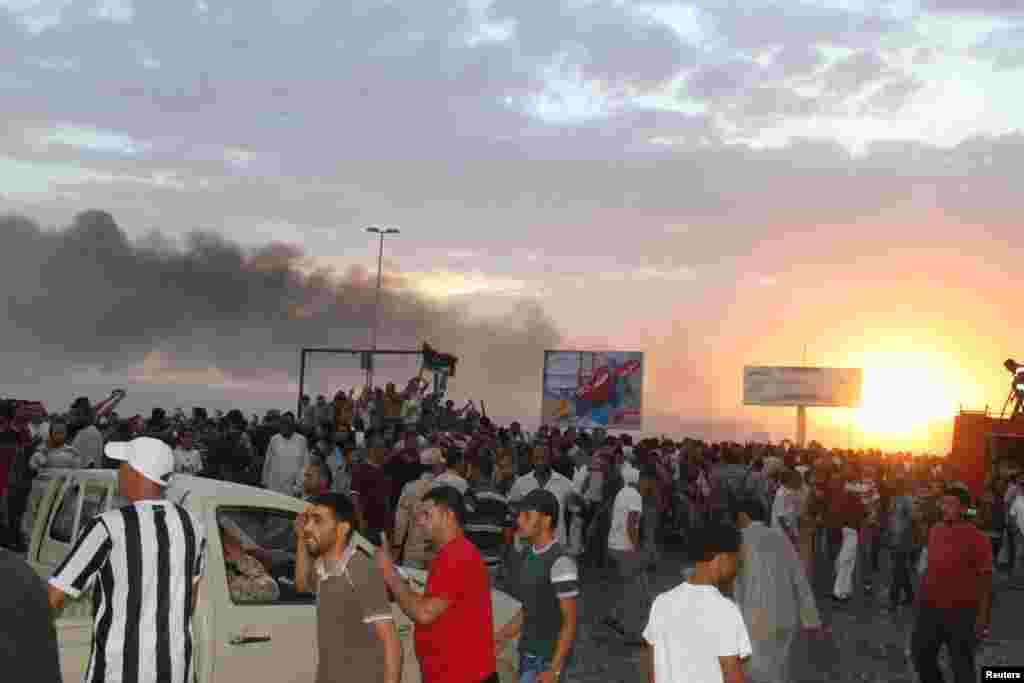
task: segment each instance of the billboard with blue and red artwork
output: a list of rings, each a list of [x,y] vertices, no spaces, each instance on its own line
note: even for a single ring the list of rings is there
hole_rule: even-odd
[[[550,350],[545,353],[541,423],[553,426],[629,430],[640,430],[642,422],[643,353],[630,351],[572,351]]]

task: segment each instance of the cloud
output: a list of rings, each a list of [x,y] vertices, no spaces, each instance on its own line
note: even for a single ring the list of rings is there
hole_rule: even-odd
[[[788,57],[776,50],[757,59],[739,59],[698,68],[687,78],[685,98],[704,102],[722,134],[709,138],[759,147],[777,147],[798,138],[818,137],[835,139],[859,154],[866,142],[882,135],[877,131],[903,111],[924,88],[924,82],[890,63],[879,50],[866,49],[846,52],[828,62],[814,51],[792,54]]]
[[[722,64],[704,66],[699,68],[686,79],[686,94],[691,97],[699,99],[717,99],[737,95],[749,89],[755,81],[761,69],[756,63],[750,60],[736,60]]]
[[[445,301],[453,298],[482,295],[495,296],[516,296],[537,295],[534,287],[525,280],[488,275],[477,269],[465,271],[457,271],[440,269],[429,272],[404,272],[400,275],[405,282],[406,288],[436,300]]]
[[[310,3],[287,7],[230,1],[170,8],[152,0],[135,3],[131,16],[94,11],[95,3],[71,0],[55,22],[32,34],[23,28],[26,14],[0,10],[0,50],[10,49],[8,81],[25,86],[7,91],[4,113],[11,119],[45,121],[59,111],[65,124],[118,136],[147,147],[138,164],[201,167],[201,171],[269,177],[325,177],[343,167],[367,162],[508,157],[617,158],[623,154],[658,158],[681,146],[754,141],[783,123],[815,115],[832,116],[842,103],[817,100],[814,80],[840,50],[857,50],[863,61],[834,72],[832,82],[855,78],[885,41],[908,41],[913,34],[911,21],[870,2],[857,10],[804,2],[731,3],[703,0],[681,13],[654,2],[457,2],[441,13],[412,2]],[[877,115],[898,113],[889,92],[889,109],[877,108]],[[173,36],[189,35],[187,46]],[[121,204],[101,204],[122,212]]]
[[[750,2],[736,3],[725,0],[701,0],[697,4],[712,17],[715,27],[730,46],[745,50],[769,48],[781,45],[807,45],[824,44],[845,48],[863,48],[876,45],[883,36],[902,30],[907,25],[903,20],[880,13],[859,12],[849,9],[802,1],[751,0]]]
[[[869,110],[879,111],[885,114],[891,114],[899,111],[904,108],[914,95],[922,91],[925,86],[924,82],[916,78],[910,77],[902,77],[888,82],[872,94],[867,103]]]
[[[825,64],[825,58],[820,49],[810,44],[796,44],[788,43],[783,45],[771,55],[771,63],[767,70],[769,74],[777,78],[788,79],[794,77],[803,76],[813,73]]]
[[[1015,15],[1024,14],[1024,4],[1019,0],[923,0],[923,9],[934,12],[967,15]]]
[[[697,278],[697,273],[695,269],[687,266],[682,266],[674,268],[643,267],[630,271],[626,271],[623,275],[624,279],[628,279],[636,281],[688,282],[694,282]]]
[[[230,376],[218,368],[211,366],[204,368],[176,368],[172,357],[166,352],[155,351],[146,354],[139,366],[129,370],[128,377],[140,381],[153,384],[188,385],[195,385],[202,386],[217,385],[228,387],[233,383]]]
[[[859,51],[837,62],[826,71],[823,77],[824,85],[828,93],[842,97],[858,94],[867,86],[880,80],[889,71],[885,62],[875,51]]]
[[[974,57],[991,61],[997,70],[1014,70],[1024,67],[1024,24],[1002,28],[992,32],[969,51]]]
[[[632,90],[644,92],[659,89],[677,75],[682,67],[692,63],[696,53],[669,26],[647,15],[631,11],[628,3],[616,3],[606,0],[581,4],[560,0],[549,2],[518,2],[514,0],[497,0],[491,4],[488,14],[490,21],[513,22],[516,28],[511,43],[525,56],[536,59],[540,63],[562,62],[571,74],[577,66],[584,80],[597,82],[610,91]]]
[[[803,95],[792,89],[776,86],[761,86],[750,89],[739,102],[738,115],[750,123],[763,122],[767,125],[766,119],[774,120],[811,117],[820,112],[823,106],[819,98]]]

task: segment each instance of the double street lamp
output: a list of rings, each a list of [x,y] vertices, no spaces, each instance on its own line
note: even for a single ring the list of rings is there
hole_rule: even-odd
[[[377,348],[377,341],[380,312],[380,298],[382,282],[382,262],[384,237],[387,235],[396,235],[400,233],[400,230],[396,228],[383,228],[373,226],[365,228],[366,232],[375,234],[379,236],[379,246],[377,280],[375,300],[374,318],[374,322],[372,330],[372,338],[371,349],[375,352]],[[372,387],[374,358],[372,352],[371,354],[367,369],[367,386]]]

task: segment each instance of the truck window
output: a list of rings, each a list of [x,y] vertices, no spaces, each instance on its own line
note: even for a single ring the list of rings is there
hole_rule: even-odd
[[[219,536],[221,543],[229,594],[234,604],[278,605],[283,604],[313,604],[316,596],[296,593],[294,582],[296,543],[293,529],[296,514],[278,510],[246,509],[219,509],[217,515]]]
[[[30,493],[22,519],[22,524],[21,531],[26,539],[31,539],[35,528],[36,518],[38,514],[41,503],[48,489],[47,481],[37,479],[38,483],[34,482]]]
[[[79,529],[76,534],[80,532],[80,529],[86,525],[86,523],[98,515],[103,513],[107,495],[107,489],[103,486],[87,486],[83,500],[79,525]]]
[[[50,538],[61,543],[71,543],[74,537],[74,525],[80,493],[80,486],[76,483],[70,483],[64,494],[59,507],[53,518],[50,531]]]

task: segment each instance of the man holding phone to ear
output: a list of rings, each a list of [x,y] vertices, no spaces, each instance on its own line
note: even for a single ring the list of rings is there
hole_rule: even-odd
[[[296,589],[301,593],[317,593],[317,606],[319,655],[316,683],[330,683],[343,680],[392,683],[399,683],[401,678],[402,650],[384,583],[372,560],[358,551],[351,538],[356,518],[354,504],[344,494],[328,493],[311,498],[309,507],[296,519],[295,528],[297,542],[296,565]]]

